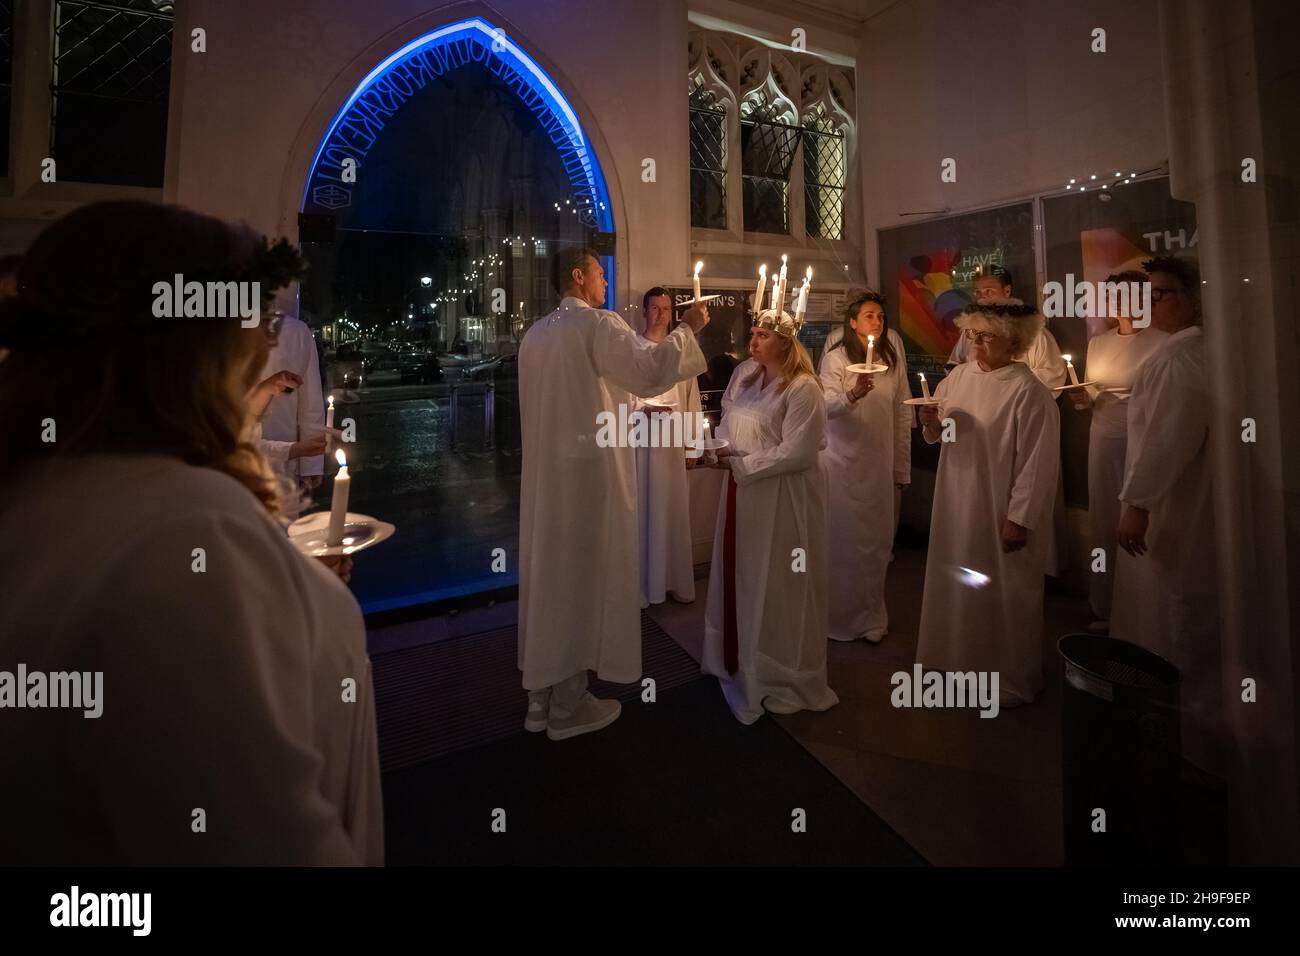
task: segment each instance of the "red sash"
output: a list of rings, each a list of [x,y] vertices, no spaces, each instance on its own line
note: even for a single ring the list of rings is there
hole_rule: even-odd
[[[728,674],[734,674],[738,668],[738,640],[736,614],[736,566],[735,562],[736,540],[736,500],[737,486],[733,475],[728,469],[728,477],[723,563],[724,583],[724,664]]]

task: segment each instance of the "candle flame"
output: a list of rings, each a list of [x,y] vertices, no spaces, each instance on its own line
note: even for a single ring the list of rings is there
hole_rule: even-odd
[[[869,344],[874,344],[874,336],[869,334],[868,336],[868,340]]]
[[[782,254],[781,259],[784,266],[787,262],[787,258],[788,258],[786,254]]]
[[[697,261],[695,265],[694,272],[697,276],[702,269],[703,264],[702,261]]]
[[[328,398],[328,407],[333,408],[334,403],[334,399],[332,393]]]
[[[810,283],[813,274],[813,270],[811,266],[808,266],[806,272],[806,281]]]
[[[925,378],[924,373],[918,373],[919,375],[920,381],[924,382]]]
[[[346,457],[342,449],[338,449],[336,452],[336,459],[340,467],[346,467]]]
[[[760,266],[759,273],[761,277],[766,278],[767,268],[766,262]]]
[[[1067,364],[1071,364],[1071,355],[1066,354],[1062,356],[1064,360]]]

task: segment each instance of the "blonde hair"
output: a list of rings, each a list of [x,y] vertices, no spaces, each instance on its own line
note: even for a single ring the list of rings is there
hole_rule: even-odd
[[[816,375],[811,358],[806,349],[797,338],[772,331],[771,334],[790,344],[778,373],[779,377],[778,391],[782,391],[800,375],[807,375],[816,379]],[[763,370],[761,365],[741,383],[748,388],[762,376]]]
[[[1045,319],[1036,308],[1015,300],[995,304],[971,304],[966,306],[955,320],[955,325],[962,330],[973,329],[989,331],[1010,343],[1013,359],[1025,354],[1045,326]]]

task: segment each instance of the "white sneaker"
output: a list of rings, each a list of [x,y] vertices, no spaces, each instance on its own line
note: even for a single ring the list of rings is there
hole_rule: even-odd
[[[524,727],[527,732],[534,733],[548,730],[548,717],[550,694],[549,690],[529,692],[528,707]]]
[[[598,699],[587,692],[568,718],[553,718],[548,721],[547,735],[550,740],[561,740],[602,729],[617,719],[621,712],[621,704],[615,699]]]

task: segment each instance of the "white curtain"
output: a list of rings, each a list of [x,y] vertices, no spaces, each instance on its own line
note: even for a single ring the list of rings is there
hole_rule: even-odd
[[[1232,862],[1295,863],[1300,857],[1300,812],[1297,801],[1297,688],[1300,658],[1300,382],[1297,304],[1297,183],[1295,166],[1300,166],[1295,101],[1300,82],[1293,42],[1300,33],[1295,0],[1160,0],[1160,24],[1172,195],[1196,203],[1207,363],[1215,410],[1211,442],[1218,552],[1218,568],[1205,568],[1206,584],[1220,594],[1224,701],[1232,763],[1230,785]],[[1255,160],[1257,182],[1243,183],[1243,160]],[[1243,703],[1243,680],[1255,681],[1257,702]],[[1243,442],[1243,419],[1255,420],[1256,442]]]

